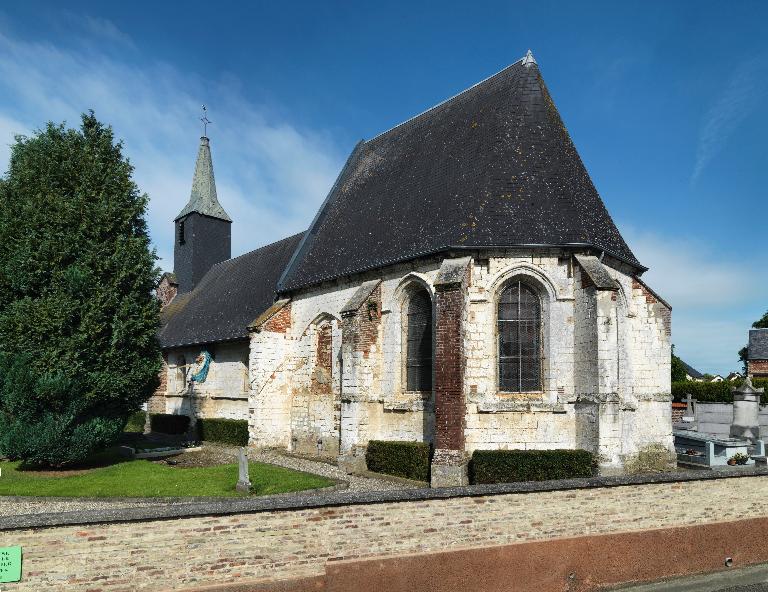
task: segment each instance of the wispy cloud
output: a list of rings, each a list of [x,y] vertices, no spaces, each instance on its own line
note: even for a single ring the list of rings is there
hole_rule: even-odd
[[[133,50],[128,62],[109,43],[125,46],[132,41],[107,20],[84,18],[73,46],[62,47],[0,33],[0,172],[7,169],[8,148],[15,133],[25,133],[43,126],[47,120],[79,125],[79,114],[91,108],[102,121],[112,124],[135,168],[135,179],[151,199],[148,215],[150,231],[165,270],[172,267],[173,218],[188,200],[199,134],[200,104],[208,104],[214,125],[209,128],[220,201],[233,219],[233,256],[306,228],[341,166],[345,154],[323,130],[301,129],[276,116],[270,106],[253,104],[239,93],[239,83],[231,77],[208,80],[158,61],[144,59]]]
[[[650,268],[642,278],[673,306],[672,322],[673,338],[678,354],[701,371],[723,373],[739,369],[737,352],[745,343],[750,324],[763,313],[768,297],[768,276],[754,272],[762,266],[759,261],[724,257],[705,243],[694,240],[672,238],[638,230],[628,225],[622,225],[622,233],[641,262]]]
[[[129,47],[135,50],[136,46],[131,37],[123,32],[109,20],[97,17],[89,16],[79,17],[73,14],[69,14],[71,21],[81,20],[82,25],[86,32],[97,38],[122,46]]]
[[[761,57],[755,57],[737,66],[723,90],[706,113],[699,135],[693,172],[691,178],[691,184],[694,185],[706,167],[716,156],[733,133],[748,115],[757,103],[765,88],[766,60]]]

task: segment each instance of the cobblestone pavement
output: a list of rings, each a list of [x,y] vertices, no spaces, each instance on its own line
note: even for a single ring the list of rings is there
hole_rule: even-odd
[[[101,499],[11,497],[0,496],[0,516],[10,516],[28,514],[55,513],[75,511],[171,504],[182,504],[193,500],[181,498],[163,498],[159,499],[131,498]],[[250,453],[249,458],[253,461],[268,463],[291,469],[312,473],[346,482],[350,491],[373,491],[405,489],[419,487],[414,483],[363,476],[348,475],[336,466],[329,463],[285,455],[275,451],[263,451],[256,453]],[[222,463],[235,462],[237,448],[205,445],[203,455]],[[188,458],[197,453],[187,453],[173,458],[182,465],[199,466],[198,457]]]

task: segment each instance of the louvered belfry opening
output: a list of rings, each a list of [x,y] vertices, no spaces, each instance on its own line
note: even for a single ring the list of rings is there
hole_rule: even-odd
[[[432,302],[427,290],[420,290],[413,294],[408,303],[407,310],[407,346],[406,363],[407,391],[432,391],[433,352]]]
[[[506,392],[532,392],[541,391],[541,357],[540,344],[541,306],[537,294],[531,287],[520,281],[514,281],[505,288],[501,295],[498,306],[499,389]]]

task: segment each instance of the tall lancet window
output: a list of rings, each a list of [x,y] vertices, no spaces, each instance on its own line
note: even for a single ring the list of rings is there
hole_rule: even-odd
[[[408,391],[432,391],[433,350],[432,341],[432,304],[431,299],[427,291],[422,289],[412,295],[407,305],[406,372]]]
[[[498,306],[498,349],[499,387],[502,392],[533,392],[542,390],[541,381],[541,307],[539,299],[535,291],[523,282],[514,281],[505,288],[501,295]]]

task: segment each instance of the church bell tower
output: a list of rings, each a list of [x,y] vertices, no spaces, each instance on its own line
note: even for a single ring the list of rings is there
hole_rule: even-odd
[[[175,219],[174,256],[174,268],[179,294],[192,291],[212,266],[231,257],[231,219],[220,204],[217,197],[209,139],[205,134],[200,140],[191,193],[189,201]]]

